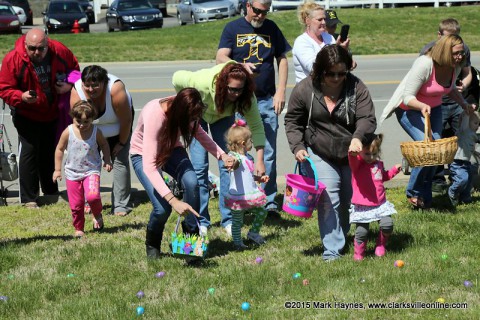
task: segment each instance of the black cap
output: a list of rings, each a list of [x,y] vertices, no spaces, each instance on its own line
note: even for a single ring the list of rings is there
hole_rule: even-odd
[[[333,10],[327,10],[325,11],[326,15],[326,25],[330,27],[334,25],[339,23],[341,24],[343,23],[339,20],[337,15],[335,11]]]

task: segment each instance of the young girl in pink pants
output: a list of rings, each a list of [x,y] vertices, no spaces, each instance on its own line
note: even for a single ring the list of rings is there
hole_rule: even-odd
[[[110,172],[112,167],[109,148],[108,144],[101,131],[92,123],[96,116],[96,110],[86,101],[78,101],[71,110],[70,114],[73,120],[73,124],[69,125],[63,132],[58,143],[55,153],[55,170],[53,174],[53,181],[62,180],[61,170],[64,152],[68,148],[67,158],[65,164],[66,187],[73,220],[73,225],[75,229],[75,237],[80,237],[84,236],[84,226],[85,222],[84,209],[85,200],[90,205],[93,216],[93,230],[98,231],[103,229],[102,206],[100,194],[100,176],[102,161],[98,148],[102,151],[105,169]]]

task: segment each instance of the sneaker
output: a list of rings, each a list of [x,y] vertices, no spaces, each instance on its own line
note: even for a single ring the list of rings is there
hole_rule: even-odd
[[[252,241],[256,243],[258,245],[262,245],[266,243],[266,241],[260,234],[249,231],[247,235],[247,238]]]
[[[199,229],[199,235],[203,237],[206,237],[208,233],[208,228],[205,226],[200,226]]]
[[[448,193],[448,197],[452,206],[454,207],[458,207],[457,206],[459,203],[458,199],[455,197],[450,195],[450,193]]]
[[[232,225],[230,224],[226,226],[225,229],[226,232],[229,237],[232,237]]]
[[[74,237],[77,238],[81,238],[86,235],[85,234],[84,232],[80,230],[76,230],[74,234]]]
[[[268,208],[267,211],[267,216],[271,218],[278,219],[282,218],[281,217],[279,213],[279,212],[278,208]]]
[[[40,209],[40,208],[36,202],[28,202],[24,204],[24,207],[30,209]]]

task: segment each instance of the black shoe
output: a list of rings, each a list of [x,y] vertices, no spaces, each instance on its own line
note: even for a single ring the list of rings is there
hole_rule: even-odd
[[[267,214],[269,218],[277,219],[281,219],[281,216],[278,209],[276,208],[269,208],[271,209],[267,209]]]
[[[158,248],[148,245],[146,245],[146,254],[148,259],[159,259],[160,257],[160,251]]]

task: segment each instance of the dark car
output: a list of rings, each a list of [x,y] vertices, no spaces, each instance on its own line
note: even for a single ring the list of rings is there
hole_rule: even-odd
[[[108,31],[113,32],[115,28],[122,31],[129,30],[151,28],[161,28],[163,25],[163,17],[161,12],[158,8],[154,8],[148,0],[114,0],[110,7],[107,9],[106,16],[106,20]]]
[[[32,26],[33,24],[33,13],[32,11],[29,3],[28,0],[8,0],[9,3],[14,6],[21,7],[24,11],[27,17],[25,24],[26,25]]]
[[[94,24],[95,22],[95,14],[92,2],[91,2],[88,0],[78,0],[79,3],[82,8],[86,14],[88,18],[89,24]]]
[[[14,10],[11,4],[7,2],[0,2],[0,33],[21,33],[21,25],[19,19]]]
[[[153,7],[161,10],[163,16],[166,17],[167,15],[167,11],[166,0],[149,0]]]
[[[49,33],[66,33],[89,32],[89,24],[87,15],[80,6],[78,2],[74,0],[56,0],[54,1],[50,1],[46,10],[42,13],[44,16],[44,24]],[[78,24],[78,28],[73,28],[76,21]]]

